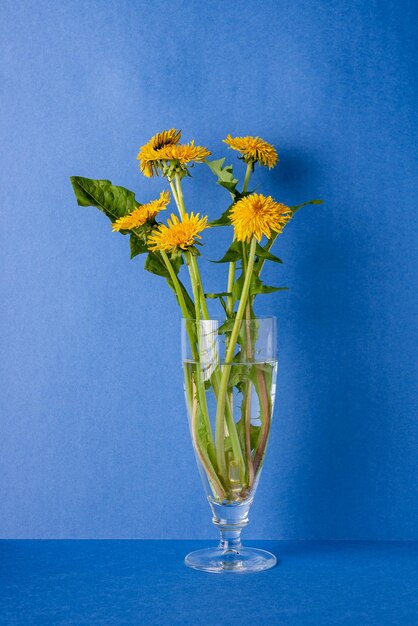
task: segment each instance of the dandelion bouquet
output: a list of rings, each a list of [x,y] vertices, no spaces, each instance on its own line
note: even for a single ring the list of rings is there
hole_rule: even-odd
[[[241,186],[231,165],[225,165],[225,158],[210,160],[211,152],[205,147],[181,142],[181,131],[171,129],[154,135],[138,152],[139,168],[145,177],[161,176],[166,183],[158,198],[143,204],[137,200],[134,193],[107,180],[96,180],[75,176],[71,180],[79,206],[96,206],[111,220],[113,231],[129,237],[131,258],[145,253],[145,269],[165,279],[176,297],[183,319],[182,333],[184,382],[191,434],[199,467],[214,516],[213,521],[221,529],[221,543],[218,548],[191,553],[186,559],[189,566],[208,571],[258,571],[275,565],[275,557],[260,550],[243,548],[239,539],[241,529],[248,521],[248,513],[260,475],[269,436],[275,393],[277,362],[274,318],[258,318],[254,312],[254,302],[257,295],[270,293],[284,288],[265,285],[260,276],[266,262],[280,264],[281,260],[272,252],[273,245],[285,227],[301,207],[322,201],[312,200],[296,206],[288,206],[267,196],[249,190],[250,178],[256,165],[273,168],[279,161],[275,147],[258,137],[225,137],[224,142],[246,165],[245,176]],[[210,223],[208,217],[187,210],[182,186],[194,164],[206,164],[229,195],[228,207],[218,218]],[[221,290],[216,293],[206,293],[199,267],[205,229],[225,226],[232,230],[231,244],[219,262],[227,267]],[[221,314],[220,319],[211,319],[207,299],[218,300]],[[173,200],[177,209],[164,224],[160,217]]]

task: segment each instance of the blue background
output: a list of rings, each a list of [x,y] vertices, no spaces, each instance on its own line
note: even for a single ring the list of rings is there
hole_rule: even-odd
[[[77,207],[68,179],[71,174],[110,179],[135,191],[142,202],[156,197],[164,183],[140,176],[135,159],[139,146],[158,130],[175,126],[220,157],[226,152],[220,140],[227,134],[258,134],[276,145],[282,162],[274,171],[257,169],[253,185],[289,204],[320,196],[327,204],[304,209],[287,228],[277,250],[286,265],[266,271],[266,281],[289,285],[291,291],[264,297],[258,312],[278,315],[280,328],[279,395],[269,452],[247,536],[275,539],[418,539],[418,423],[416,415],[416,173],[416,3],[411,0],[357,1],[169,2],[10,2],[2,3],[0,26],[2,86],[2,227],[1,231],[0,536],[7,538],[137,538],[204,538],[214,536],[192,453],[182,395],[178,309],[162,280],[142,270],[142,257],[130,262],[127,239],[111,233],[108,221],[96,209]],[[201,165],[186,186],[188,208],[217,215],[227,207],[228,193],[216,187],[209,171]],[[208,291],[218,288],[218,270],[211,266],[204,271]],[[225,242],[210,233],[216,256]]]

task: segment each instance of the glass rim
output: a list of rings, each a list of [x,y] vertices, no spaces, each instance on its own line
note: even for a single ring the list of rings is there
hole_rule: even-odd
[[[208,319],[202,319],[198,320],[195,318],[186,318],[182,317],[181,320],[183,322],[190,322],[201,323],[205,322],[218,321],[223,323],[229,319],[236,319],[234,318],[230,318],[218,316],[215,316]],[[243,317],[241,322],[254,322],[266,320],[273,320],[277,322],[278,317],[273,315],[271,316],[258,316],[254,318],[249,318]]]

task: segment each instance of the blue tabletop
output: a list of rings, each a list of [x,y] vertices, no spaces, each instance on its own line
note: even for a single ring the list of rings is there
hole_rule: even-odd
[[[210,545],[207,541],[85,541],[0,541],[0,548],[0,623],[4,626],[10,624],[140,624],[151,625],[198,624],[202,626],[239,624],[324,625],[333,624],[377,625],[392,624],[405,626],[418,624],[418,542],[318,542],[268,541],[246,542],[272,551],[280,558],[279,566],[262,573],[242,576],[208,574],[187,569],[183,564],[184,555],[192,549]]]

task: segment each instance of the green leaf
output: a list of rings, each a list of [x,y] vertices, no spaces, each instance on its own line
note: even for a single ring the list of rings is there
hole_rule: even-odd
[[[256,446],[260,432],[261,426],[255,426],[251,424],[250,427],[250,445],[252,450],[254,450]],[[242,448],[245,449],[246,444],[245,439],[245,423],[242,417],[236,424],[236,425]]]
[[[280,287],[270,286],[266,285],[256,278],[254,286],[253,283],[250,288],[250,295],[265,294],[269,294],[275,292],[284,290],[288,290],[288,287]]]
[[[178,283],[179,282],[182,293],[191,319],[195,318],[195,309],[193,301],[190,296],[186,288],[180,279],[179,279]]]
[[[78,176],[71,176],[71,181],[77,201],[80,206],[95,206],[106,215],[113,222],[137,208],[140,204],[135,198],[135,193],[122,187],[116,186],[107,180],[98,180],[86,178]]]
[[[295,205],[288,208],[290,208],[292,212],[292,216],[299,210],[305,206],[309,205],[314,204],[318,205],[323,203],[323,200],[319,199],[315,199],[303,203],[299,205]]]
[[[219,327],[218,332],[218,334],[225,334],[231,332],[232,332],[234,325],[235,319],[233,318],[229,318]]]
[[[199,403],[198,406],[198,438],[200,446],[203,450],[205,450],[212,463],[212,464],[216,464],[216,454],[212,439],[208,432],[204,418]]]
[[[145,269],[152,273],[165,278],[168,284],[175,294],[176,292],[172,280],[163,260],[158,253],[149,252],[145,262]],[[195,314],[194,304],[187,291],[183,283],[178,279],[179,284],[182,291],[187,308],[191,318],[194,318]],[[175,258],[171,257],[171,265],[177,275],[183,262],[183,258],[179,256]]]
[[[225,254],[220,260],[211,262],[217,263],[221,263],[234,262],[240,260],[242,257],[242,244],[234,240]]]
[[[234,196],[236,192],[236,185],[238,184],[238,180],[234,177],[233,173],[233,169],[232,165],[230,165],[223,167],[225,161],[225,157],[220,159],[210,161],[206,160],[205,162],[214,174],[217,176],[219,185],[225,188]]]
[[[230,436],[229,435],[225,437],[224,442],[224,447],[225,453],[229,453],[228,452],[232,453],[232,445]]]
[[[248,380],[249,374],[249,366],[245,365],[234,365],[231,369],[231,371],[228,382],[228,388],[232,389],[234,386],[241,390],[243,383]]]
[[[245,197],[252,194],[254,191],[240,192],[236,189],[233,194],[232,194],[234,198],[234,202],[225,210],[219,218],[214,220],[210,222],[210,226],[218,226],[231,225],[231,222],[229,218],[229,213],[232,208],[236,202]]]
[[[224,299],[225,295],[227,297],[232,296],[232,292],[219,292],[217,293],[206,293],[204,294],[205,298],[210,299],[219,299],[220,305],[221,303],[223,310],[224,308],[225,313],[227,313],[227,305],[225,300]]]
[[[130,234],[130,258],[132,259],[136,256],[148,252],[148,248],[144,241],[135,234]]]
[[[256,363],[252,365],[251,370],[249,374],[250,378],[255,385],[257,384],[257,374],[262,373],[265,378],[266,384],[268,389],[270,389],[274,367],[271,363],[266,362],[262,363]]]
[[[255,274],[253,274],[250,285],[250,291],[249,289],[250,296],[254,296],[260,294],[267,294],[282,290],[287,290],[287,287],[279,287],[269,286],[263,283],[261,279]],[[235,283],[233,289],[233,297],[235,301],[239,300],[241,295],[244,282],[244,274],[242,273]]]
[[[261,428],[261,426],[259,426],[251,425],[250,430],[250,445],[252,450],[253,450],[257,447],[256,446],[259,436]]]
[[[241,295],[244,282],[244,274],[243,272],[235,282],[233,288],[233,297],[234,301],[235,301],[239,300],[240,296]]]
[[[164,262],[159,253],[153,252],[149,252],[145,262],[145,269],[150,272],[163,277],[171,280],[170,275]],[[171,263],[176,274],[178,274],[180,268],[183,262],[183,260],[181,256],[171,259]]]
[[[283,262],[281,259],[274,255],[259,244],[257,242],[256,249],[256,255],[260,258],[262,258],[274,262],[282,264]]]
[[[231,223],[229,219],[229,212],[233,205],[230,205],[227,210],[223,212],[221,216],[217,219],[210,222],[210,226],[213,227],[220,226],[231,225]]]
[[[259,386],[259,377],[261,376],[265,383],[267,391],[267,395],[269,399],[273,380],[274,365],[265,361],[264,363],[255,363],[251,368],[249,373],[249,377],[256,388],[258,396],[260,391]],[[260,412],[260,419],[263,423],[264,419],[263,412]]]
[[[206,293],[204,294],[206,298],[213,299],[220,298],[224,296],[230,296],[233,294],[230,292],[220,292],[216,293]]]
[[[221,304],[224,311],[227,316],[228,314],[228,307],[226,301],[225,302],[224,297],[220,296],[219,298],[220,304]]]

